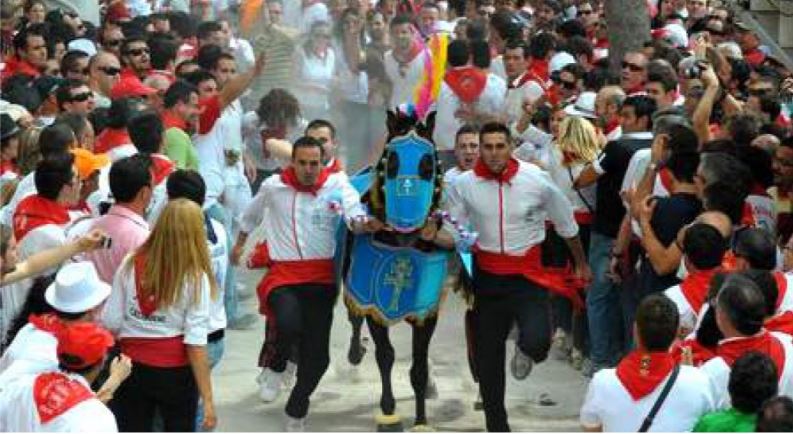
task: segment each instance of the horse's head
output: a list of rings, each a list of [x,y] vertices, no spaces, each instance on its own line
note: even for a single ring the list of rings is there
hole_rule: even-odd
[[[373,191],[375,200],[382,208],[382,215],[387,223],[400,233],[410,233],[422,228],[431,212],[437,208],[441,193],[442,172],[432,140],[434,125],[435,113],[430,113],[424,122],[419,122],[415,114],[409,111],[398,113],[388,111],[388,140],[381,158],[376,167],[377,175]]]

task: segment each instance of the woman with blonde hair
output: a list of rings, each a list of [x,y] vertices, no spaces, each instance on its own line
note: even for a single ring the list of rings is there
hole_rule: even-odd
[[[203,402],[204,428],[211,429],[216,423],[206,346],[209,329],[209,305],[218,289],[212,274],[202,210],[197,204],[186,199],[177,199],[167,203],[145,243],[125,260],[115,276],[112,292],[104,311],[103,322],[117,335],[121,349],[133,362],[133,373],[116,394],[114,407],[120,431],[153,431],[154,414],[160,413],[166,431],[194,431],[199,394]]]
[[[588,251],[590,230],[596,204],[596,185],[580,189],[575,189],[574,182],[587,165],[596,159],[601,149],[600,141],[594,125],[585,118],[568,114],[559,124],[556,134],[557,140],[552,150],[548,170],[554,182],[562,190],[573,205],[575,219],[579,226],[579,235],[584,246],[584,252]],[[564,357],[568,357],[575,368],[580,370],[586,353],[587,320],[584,312],[574,312],[568,299],[557,298],[554,304],[558,330],[554,338],[554,346]],[[564,243],[559,240],[554,249],[554,265],[563,267],[570,262],[570,255],[564,247]],[[556,234],[551,230],[548,234]]]

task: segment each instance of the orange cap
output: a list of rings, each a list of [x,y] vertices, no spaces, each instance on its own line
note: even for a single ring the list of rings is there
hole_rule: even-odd
[[[80,179],[85,180],[91,177],[94,172],[103,168],[111,163],[110,158],[105,154],[95,154],[85,149],[80,148],[76,148],[71,151],[75,158],[75,164]]]

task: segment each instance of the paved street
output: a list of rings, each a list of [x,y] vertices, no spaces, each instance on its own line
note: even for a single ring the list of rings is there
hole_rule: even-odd
[[[375,429],[374,417],[379,411],[380,381],[374,358],[374,343],[368,342],[368,352],[359,367],[351,367],[346,359],[350,328],[343,303],[338,303],[333,325],[331,347],[331,364],[313,397],[307,425],[309,431],[371,431]],[[453,293],[446,300],[439,323],[430,348],[431,371],[436,381],[439,393],[438,399],[427,401],[427,412],[430,425],[438,431],[483,431],[484,415],[472,409],[478,390],[470,375],[466,358],[463,322],[464,303]],[[283,410],[286,399],[286,392],[273,404],[264,404],[258,399],[255,378],[258,373],[256,362],[263,337],[263,322],[250,331],[227,331],[225,357],[212,376],[219,417],[219,431],[282,431],[284,427]],[[511,427],[516,431],[578,431],[577,415],[587,384],[579,372],[552,358],[536,367],[527,381],[518,382],[508,376],[507,396]],[[391,330],[397,358],[393,373],[393,385],[398,409],[406,428],[412,426],[414,410],[413,395],[409,379],[411,333],[408,325],[399,325]],[[538,397],[545,392],[557,405],[541,406]],[[256,301],[253,296],[243,303],[249,311],[255,311]],[[244,278],[253,285],[257,277],[250,274]],[[510,343],[508,359],[514,351]]]

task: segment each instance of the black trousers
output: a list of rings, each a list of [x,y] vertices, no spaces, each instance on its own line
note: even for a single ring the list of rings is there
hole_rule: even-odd
[[[335,286],[318,284],[307,284],[276,288],[269,296],[270,309],[274,314],[274,322],[276,331],[274,356],[269,367],[277,372],[284,372],[292,348],[296,345],[298,349],[297,372],[297,379],[286,406],[286,413],[292,418],[304,418],[308,412],[310,396],[316,388],[330,363],[329,342],[333,316],[333,310],[338,291]]]
[[[538,363],[546,359],[551,345],[551,312],[548,292],[518,275],[506,276],[498,276],[474,269],[474,287],[475,293],[474,310],[475,360],[488,431],[504,432],[509,430],[505,404],[505,385],[506,341],[513,324],[517,324],[519,334],[517,344],[521,351]]]
[[[154,432],[155,413],[161,415],[165,432],[193,432],[196,428],[196,417],[199,393],[191,367],[164,368],[154,367],[133,362],[132,374],[124,381],[115,394],[112,406],[120,432]]]

